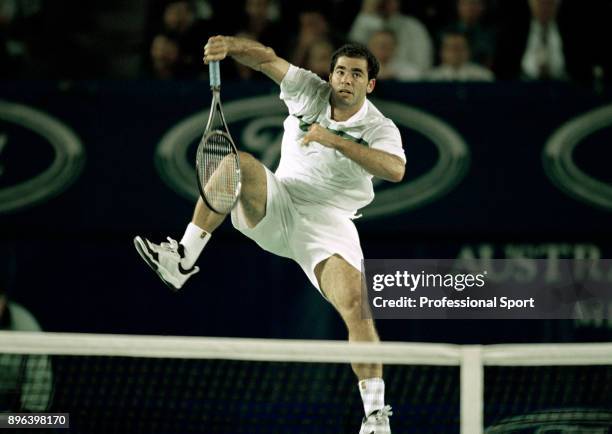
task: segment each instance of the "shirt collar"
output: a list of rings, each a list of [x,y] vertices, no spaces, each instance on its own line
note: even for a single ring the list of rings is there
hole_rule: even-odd
[[[362,120],[366,117],[368,110],[368,101],[366,97],[360,109],[352,116],[348,119],[344,121],[336,121],[332,119],[331,112],[331,103],[328,99],[327,108],[327,117],[330,121],[339,125],[351,125],[356,123]]]

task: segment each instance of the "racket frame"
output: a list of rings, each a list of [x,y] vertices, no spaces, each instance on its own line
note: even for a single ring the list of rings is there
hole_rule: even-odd
[[[237,202],[240,195],[242,185],[240,160],[238,152],[226,122],[222,108],[220,96],[220,85],[219,62],[211,62],[209,67],[212,96],[211,106],[207,123],[196,152],[196,177],[200,195],[208,207],[216,213],[221,214],[225,214],[224,210],[221,211],[215,208],[206,196],[200,175],[199,160],[198,156],[203,150],[207,143],[208,138],[214,134],[221,134],[227,137],[231,146],[233,155],[236,160],[236,168],[238,179],[233,205],[230,209],[234,207]],[[221,121],[221,126],[213,129],[214,120],[217,113]]]

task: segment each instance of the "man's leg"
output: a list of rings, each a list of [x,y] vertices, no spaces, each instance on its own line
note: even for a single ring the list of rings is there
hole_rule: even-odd
[[[243,152],[239,152],[242,177],[242,188],[239,200],[245,214],[249,227],[254,227],[265,216],[267,192],[267,185],[266,174],[264,166],[250,154]],[[180,243],[185,247],[185,266],[191,267],[196,261],[214,230],[225,220],[228,214],[218,214],[208,207],[200,196],[195,207],[191,222],[188,226]]]
[[[196,204],[193,216],[180,242],[169,239],[169,243],[155,244],[141,237],[135,237],[134,242],[139,253],[149,266],[155,270],[165,283],[175,289],[179,289],[189,277],[199,270],[194,264],[209,240],[213,231],[223,222],[227,215],[213,212],[200,197]],[[243,152],[239,152],[242,177],[242,188],[239,200],[244,212],[248,225],[253,228],[265,216],[267,196],[267,181],[265,167],[251,155]]]
[[[362,318],[362,298],[361,273],[340,256],[334,255],[318,264],[315,268],[315,275],[324,294],[339,313],[348,329],[348,340],[353,341],[380,342],[373,319]],[[353,363],[352,368],[359,381],[359,389],[363,401],[366,417],[362,426],[362,432],[382,434],[390,433],[388,417],[390,408],[384,406],[384,382],[382,378],[382,363],[372,364]],[[382,419],[378,422],[375,414],[382,414]]]
[[[372,319],[362,319],[361,292],[361,273],[340,256],[334,255],[318,264],[315,268],[315,275],[324,294],[339,313],[348,329],[348,341],[357,341],[378,342],[379,338]],[[363,364],[353,363],[352,368],[359,380],[382,376],[382,364]]]

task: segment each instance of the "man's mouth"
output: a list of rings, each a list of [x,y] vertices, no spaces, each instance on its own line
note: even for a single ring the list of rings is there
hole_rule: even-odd
[[[352,92],[348,90],[344,89],[339,90],[339,93],[342,94],[352,95]]]

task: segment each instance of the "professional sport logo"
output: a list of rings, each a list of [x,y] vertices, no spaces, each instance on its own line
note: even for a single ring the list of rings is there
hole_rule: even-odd
[[[81,173],[85,159],[83,146],[73,131],[60,121],[42,112],[26,106],[5,101],[0,101],[0,214],[14,212],[44,201],[63,192]]]
[[[377,182],[375,200],[361,212],[364,218],[374,218],[407,211],[436,200],[448,193],[464,178],[469,166],[469,150],[461,136],[444,121],[420,110],[395,102],[373,99],[374,104],[399,127],[403,135],[407,131],[418,133],[435,146],[436,162],[416,177],[407,176],[403,182],[396,184]],[[264,164],[271,169],[275,168],[280,157],[283,122],[287,115],[287,108],[276,95],[266,95],[224,103],[224,113],[239,149],[253,154]],[[193,150],[200,139],[208,114],[208,110],[193,114],[170,129],[162,138],[156,150],[156,165],[163,180],[178,193],[192,201],[196,200],[198,192],[194,167]],[[408,174],[412,164],[408,145]]]
[[[588,203],[612,211],[612,185],[597,179],[581,170],[574,160],[574,152],[577,146],[591,135],[612,126],[612,105],[607,105],[589,112],[571,120],[557,130],[550,138],[544,147],[543,160],[545,171],[554,184],[571,196]]]

